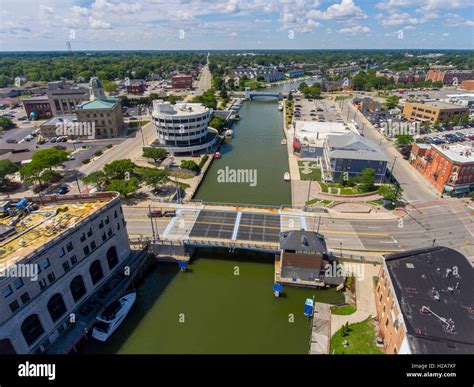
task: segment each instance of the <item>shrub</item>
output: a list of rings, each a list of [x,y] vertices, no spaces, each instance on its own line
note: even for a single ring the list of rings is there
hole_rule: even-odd
[[[88,164],[90,162],[90,158],[86,158],[82,160],[83,165],[84,164]]]
[[[206,154],[207,155],[204,155],[199,164],[199,168],[202,168],[205,164],[209,158],[210,157]]]
[[[103,153],[103,151],[102,150],[98,150],[94,153],[95,157],[96,155],[97,157],[102,155]]]

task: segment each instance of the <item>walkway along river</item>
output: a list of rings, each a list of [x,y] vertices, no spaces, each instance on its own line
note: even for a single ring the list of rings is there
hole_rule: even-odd
[[[319,290],[285,287],[283,297],[275,298],[272,291],[274,276],[274,255],[242,251],[230,252],[224,249],[199,249],[193,257],[188,272],[181,273],[175,263],[158,263],[139,288],[138,301],[127,318],[106,344],[90,340],[82,350],[91,353],[189,353],[193,354],[226,353],[248,354],[255,353],[309,353],[310,323],[303,314],[303,306],[306,298],[315,296],[317,302],[343,303],[344,296],[333,289]],[[283,135],[281,113],[277,110],[277,101],[261,101],[245,102],[240,111],[242,119],[235,127],[235,138],[222,149],[223,159],[215,160],[198,193],[198,198],[208,201],[255,203],[277,205],[290,203],[290,184],[283,182],[283,174],[287,168],[286,146],[279,144]],[[257,185],[252,188],[249,184],[221,183],[217,181],[218,168],[251,168],[257,170]]]

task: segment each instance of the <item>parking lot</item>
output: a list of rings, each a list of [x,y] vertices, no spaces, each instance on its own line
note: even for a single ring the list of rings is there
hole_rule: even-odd
[[[297,120],[307,121],[326,122],[343,122],[345,117],[342,117],[336,109],[334,104],[330,101],[323,99],[308,99],[302,98],[296,101],[295,106],[294,119]]]

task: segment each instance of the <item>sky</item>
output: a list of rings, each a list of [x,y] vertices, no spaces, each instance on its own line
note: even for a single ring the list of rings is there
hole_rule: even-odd
[[[66,50],[66,42],[70,42],[72,50],[107,50],[258,49],[464,49],[474,49],[474,0],[40,0],[0,0],[0,51],[35,51]]]

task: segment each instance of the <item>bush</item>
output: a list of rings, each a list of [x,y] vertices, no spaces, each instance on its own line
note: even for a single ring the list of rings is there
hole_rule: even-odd
[[[107,149],[111,149],[114,145],[112,144],[108,144],[106,147]]]
[[[97,157],[102,155],[103,153],[103,151],[102,150],[98,150],[94,153],[95,157],[96,155]]]
[[[180,167],[183,169],[187,169],[194,172],[198,172],[200,169],[200,168],[195,161],[191,160],[182,160]]]
[[[82,162],[83,164],[87,164],[91,161],[90,158],[86,158],[82,160]]]
[[[199,164],[199,168],[201,169],[205,164],[209,158],[210,157],[206,154],[207,155],[204,155]]]

